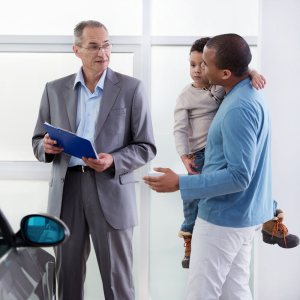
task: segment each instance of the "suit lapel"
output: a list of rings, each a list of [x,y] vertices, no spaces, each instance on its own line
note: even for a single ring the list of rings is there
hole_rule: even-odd
[[[96,140],[101,131],[102,128],[105,121],[115,102],[120,91],[120,87],[116,85],[118,84],[119,80],[116,75],[112,70],[108,68],[104,85],[103,94],[100,106],[100,110],[96,126],[95,133],[95,140]]]
[[[63,91],[63,98],[65,102],[68,118],[70,128],[69,128],[72,132],[76,132],[76,126],[77,106],[78,99],[77,94],[77,90],[73,88],[74,83],[76,75],[75,73],[74,75],[70,77],[70,78],[66,84],[66,88]]]

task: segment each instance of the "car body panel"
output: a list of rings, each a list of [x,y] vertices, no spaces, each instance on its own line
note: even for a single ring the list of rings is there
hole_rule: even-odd
[[[51,247],[62,243],[69,237],[70,233],[66,225],[60,220],[54,217],[44,214],[34,214],[23,217],[20,224],[20,231],[14,233],[9,223],[0,208],[0,300],[51,300],[55,299],[56,286],[55,275],[55,260],[52,255],[39,247]]]
[[[32,300],[45,299],[53,299],[53,291],[55,290],[54,279],[55,262],[54,257],[42,249],[34,248],[27,249],[23,248],[15,249],[13,248],[6,253],[5,256],[0,259],[0,299],[11,300],[21,300],[28,299]]]

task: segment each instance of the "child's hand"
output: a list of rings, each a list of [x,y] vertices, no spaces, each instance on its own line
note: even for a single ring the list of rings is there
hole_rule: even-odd
[[[258,90],[264,88],[266,84],[266,79],[260,74],[256,71],[255,70],[251,70],[249,73],[250,76],[252,81],[251,82],[252,86]]]
[[[182,161],[185,166],[187,171],[188,171],[189,174],[197,174],[200,173],[194,170],[194,169],[196,166],[194,162],[194,157],[190,155],[185,154],[181,156]]]

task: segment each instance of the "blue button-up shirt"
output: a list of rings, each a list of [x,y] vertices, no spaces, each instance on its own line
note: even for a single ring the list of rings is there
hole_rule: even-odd
[[[86,86],[81,68],[77,74],[75,80],[74,85],[74,89],[78,88],[78,101],[77,105],[76,128],[77,128],[76,133],[79,136],[88,139],[94,146],[95,132],[95,128],[97,120],[99,114],[100,104],[102,99],[104,83],[107,71],[105,70],[98,82],[96,86],[94,91],[92,93]],[[69,163],[69,166],[84,165],[84,162],[80,159],[72,156]]]

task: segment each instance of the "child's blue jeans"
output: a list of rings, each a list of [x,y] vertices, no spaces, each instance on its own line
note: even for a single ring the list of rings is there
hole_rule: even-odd
[[[198,212],[198,207],[199,199],[194,199],[196,200],[189,201],[187,202],[183,201],[183,205],[184,221],[182,225],[181,226],[181,231],[188,232],[192,233],[194,227]],[[204,166],[205,152],[205,148],[194,153],[195,157],[195,162],[196,168],[195,166],[195,171],[202,172],[203,166]],[[192,177],[192,174],[188,174],[191,175]]]

